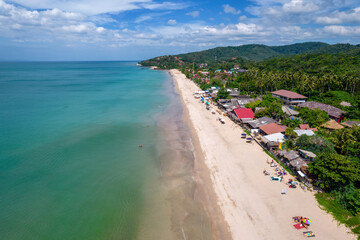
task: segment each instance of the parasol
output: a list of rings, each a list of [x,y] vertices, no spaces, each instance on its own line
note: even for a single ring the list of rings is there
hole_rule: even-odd
[[[311,224],[311,220],[306,218],[307,219],[303,219],[302,222],[305,224],[310,225]]]

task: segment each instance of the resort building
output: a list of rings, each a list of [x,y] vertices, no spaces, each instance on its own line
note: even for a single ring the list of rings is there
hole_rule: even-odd
[[[242,122],[247,124],[248,125],[250,129],[257,129],[261,126],[266,125],[272,123],[277,123],[277,121],[273,119],[266,116],[259,118],[255,120],[243,121]]]
[[[313,130],[311,131],[315,132],[319,129],[315,128],[309,128],[311,127],[307,124],[300,124],[299,127],[300,130]]]
[[[282,100],[287,104],[290,105],[294,105],[305,102],[307,97],[304,96],[294,92],[286,90],[280,90],[272,92],[272,96],[278,98]]]
[[[346,121],[341,123],[343,126],[351,128],[355,126],[359,126],[360,128],[360,121]]]
[[[331,120],[321,125],[321,127],[323,127],[330,130],[336,130],[344,128],[344,127],[334,120],[332,118]]]
[[[299,136],[303,135],[312,136],[316,134],[311,130],[294,130],[295,133]]]
[[[342,110],[333,106],[317,102],[313,101],[309,101],[309,102],[302,103],[297,106],[302,107],[307,107],[312,110],[316,109],[316,108],[326,112],[329,116],[331,118],[339,122],[344,118],[345,111]]]
[[[260,130],[262,134],[268,135],[276,133],[284,133],[287,127],[286,126],[280,125],[276,123],[269,123],[271,124],[264,125],[259,127]]]
[[[238,108],[234,110],[235,113],[239,120],[247,118],[245,119],[253,119],[254,117],[254,113],[251,108]]]

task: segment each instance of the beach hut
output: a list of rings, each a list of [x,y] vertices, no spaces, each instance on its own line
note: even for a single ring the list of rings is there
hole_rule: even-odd
[[[336,130],[344,128],[344,127],[334,120],[332,118],[331,120],[321,125],[323,127],[330,130]]]

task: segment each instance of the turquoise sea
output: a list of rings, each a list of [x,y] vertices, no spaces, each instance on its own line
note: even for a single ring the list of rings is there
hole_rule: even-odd
[[[182,120],[182,109],[179,98],[167,73],[139,67],[133,62],[30,62],[26,63],[0,63],[0,239],[35,239],[39,240],[74,239],[179,239],[201,236],[210,239],[210,226],[206,216],[197,203],[191,199],[194,185],[191,179],[193,160],[189,130]],[[202,220],[194,222],[200,215]],[[139,149],[138,144],[144,145]]]

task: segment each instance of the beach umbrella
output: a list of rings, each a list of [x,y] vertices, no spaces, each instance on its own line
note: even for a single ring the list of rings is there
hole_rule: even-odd
[[[301,220],[304,221],[302,222],[308,225],[312,224],[311,223],[311,220],[306,218],[306,219]]]

